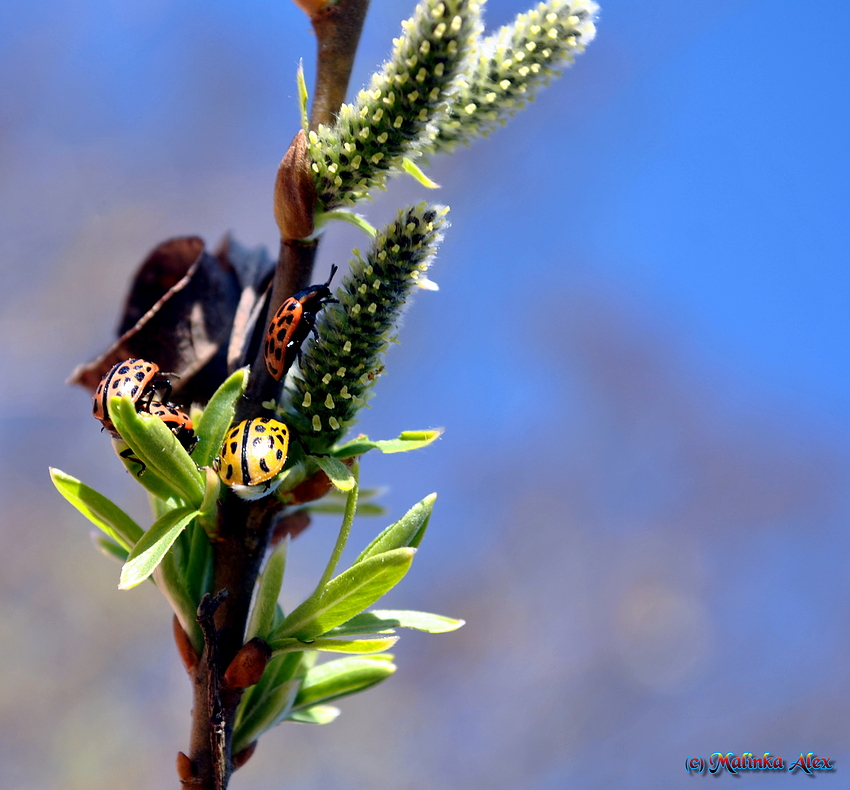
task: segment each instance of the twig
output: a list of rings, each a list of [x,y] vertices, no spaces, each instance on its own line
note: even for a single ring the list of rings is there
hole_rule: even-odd
[[[222,589],[212,598],[208,593],[203,596],[198,609],[197,620],[204,636],[206,660],[208,671],[207,696],[207,705],[214,786],[215,790],[224,790],[229,773],[228,768],[228,757],[225,730],[225,721],[220,698],[220,673],[218,657],[218,636],[214,620],[214,616],[219,607],[229,595],[228,589]]]
[[[316,129],[319,124],[332,124],[345,97],[365,17],[370,0],[343,0],[336,5],[326,4],[326,8],[313,15],[311,20],[317,37],[317,73],[315,91],[310,118],[310,129]]]
[[[253,590],[269,543],[271,528],[283,506],[272,497],[246,503],[231,493],[223,501],[220,539],[214,543],[214,588],[229,594],[226,605],[219,609],[221,592],[207,606],[217,601],[211,612],[205,610],[203,627],[207,648],[195,674],[195,704],[192,743],[191,767],[195,774],[194,786],[208,790],[225,790],[233,769],[230,752],[233,721],[241,693],[222,690],[219,678],[242,646]],[[320,123],[331,123],[344,100],[369,0],[341,0],[336,4],[311,16],[318,43],[317,79],[310,123],[312,129]],[[310,284],[318,241],[283,237],[266,316],[270,317],[287,297]],[[248,388],[237,407],[236,420],[250,419],[267,413],[261,404],[279,395],[280,384],[268,374],[261,346],[252,364]],[[200,718],[199,705],[206,694],[208,716]],[[202,730],[205,725],[208,733],[205,744]]]

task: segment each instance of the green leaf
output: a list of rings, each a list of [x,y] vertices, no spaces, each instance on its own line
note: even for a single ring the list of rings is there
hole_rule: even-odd
[[[372,441],[365,435],[356,438],[331,450],[331,454],[336,458],[342,459],[363,454],[373,449],[378,449],[384,453],[391,453],[404,452],[421,448],[427,446],[436,440],[443,433],[442,429],[431,429],[433,430],[411,431],[402,432],[397,439]]]
[[[239,747],[235,752],[251,743],[265,730],[275,725],[287,715],[293,699],[288,693],[275,694],[280,687],[293,682],[296,690],[312,665],[313,659],[317,654],[289,653],[271,658],[259,682],[247,689],[243,694],[235,717],[234,728],[234,741]]]
[[[349,636],[365,634],[394,633],[394,628],[407,628],[432,633],[444,633],[456,630],[464,625],[465,621],[430,613],[402,610],[375,610],[359,614],[328,632],[323,636],[330,637]]]
[[[395,621],[397,627],[417,630],[429,633],[445,633],[457,630],[466,624],[464,620],[452,618],[432,613],[407,610],[374,610],[365,614],[370,614],[383,621]]]
[[[271,690],[265,695],[241,717],[238,725],[234,727],[233,744],[233,752],[237,753],[249,745],[265,732],[287,717],[291,710],[301,683],[301,679],[293,679],[282,684]]]
[[[324,703],[365,690],[391,676],[396,670],[396,666],[392,662],[392,656],[378,657],[350,657],[327,662],[312,668],[304,679],[293,706],[293,711],[320,703]]]
[[[236,404],[247,387],[249,367],[238,370],[226,379],[210,399],[195,427],[195,432],[199,440],[192,457],[199,467],[209,466],[219,454],[227,431],[233,422]]]
[[[321,227],[331,220],[343,221],[356,227],[362,231],[371,238],[375,238],[377,234],[377,229],[373,226],[362,216],[354,212],[343,209],[335,209],[331,211],[316,214],[315,223],[317,228]]]
[[[328,456],[315,456],[314,459],[317,464],[325,473],[330,480],[334,487],[341,491],[347,492],[353,489],[356,482],[354,476],[347,466],[335,458]]]
[[[96,531],[91,531],[90,536],[95,547],[101,554],[111,559],[116,560],[121,564],[125,562],[129,552],[113,541]]]
[[[120,434],[139,458],[173,486],[182,497],[196,509],[201,506],[204,496],[204,476],[172,432],[163,421],[154,416],[137,412],[134,402],[127,396],[109,400],[110,416]]]
[[[417,165],[411,160],[405,157],[402,161],[402,169],[420,183],[427,188],[432,189],[440,188],[440,185],[427,177]]]
[[[197,510],[186,507],[173,510],[155,522],[138,542],[131,552],[122,570],[118,589],[129,589],[138,585],[154,571],[179,535],[197,514]]]
[[[272,629],[278,598],[280,594],[285,569],[289,540],[288,536],[272,552],[258,581],[256,595],[245,638],[246,642],[257,636],[266,640]]]
[[[297,85],[298,101],[302,128],[306,134],[309,130],[309,123],[307,107],[309,95],[304,75],[303,61],[300,61],[297,73]]]
[[[158,502],[156,506],[157,511],[161,510],[166,511],[176,506],[181,506],[183,502],[183,497],[180,491],[169,481],[149,466],[141,476],[137,475],[140,469],[139,460],[123,457],[119,454],[130,447],[121,439],[113,438],[112,442],[114,450],[127,470]],[[177,501],[181,504],[173,504]]]
[[[184,576],[188,592],[194,601],[199,602],[205,592],[209,592],[213,574],[213,557],[212,548],[206,532],[199,524],[200,515],[195,523],[189,525],[184,535],[188,533],[188,548]]]
[[[286,637],[295,637],[301,639],[311,639],[350,619],[376,601],[402,579],[409,569],[416,549],[401,548],[371,557],[353,566],[329,582],[322,590],[318,590],[289,614],[282,624],[269,638],[274,640]]]
[[[178,568],[173,551],[166,553],[162,561],[154,570],[153,578],[159,590],[170,604],[184,631],[189,637],[198,655],[202,653],[204,646],[203,637],[196,616],[199,599],[193,599],[186,588],[185,580]]]
[[[345,504],[332,501],[325,501],[321,500],[316,503],[308,504],[300,509],[314,513],[336,515],[345,513]],[[373,503],[358,503],[356,516],[381,516],[386,515],[387,510],[383,506]]]
[[[391,636],[372,639],[344,640],[336,639],[316,638],[306,642],[296,638],[281,638],[272,640],[268,643],[274,655],[312,650],[330,652],[357,654],[365,654],[382,652],[390,648],[398,641],[398,637]]]
[[[142,528],[119,507],[104,496],[75,478],[58,469],[50,468],[50,476],[59,493],[96,526],[117,544],[129,552],[144,533]]]
[[[313,512],[327,514],[345,514],[348,501],[348,493],[332,489],[320,499],[303,506],[301,509]],[[386,510],[383,506],[370,501],[387,493],[385,488],[374,488],[368,489],[358,488],[357,516],[364,516],[384,515]]]
[[[363,551],[354,562],[359,563],[378,554],[395,549],[408,546],[417,546],[424,535],[437,495],[432,493],[414,506],[399,520],[382,531]]]
[[[341,712],[337,707],[326,705],[317,705],[291,713],[288,717],[288,720],[301,723],[320,725],[331,723],[338,717]]]
[[[203,500],[199,510],[198,523],[211,541],[218,539],[219,523],[219,504],[218,499],[221,488],[221,481],[217,473],[207,465],[203,470],[205,477],[205,491]]]

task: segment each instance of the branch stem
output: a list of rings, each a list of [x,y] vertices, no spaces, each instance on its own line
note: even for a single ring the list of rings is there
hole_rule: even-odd
[[[310,129],[315,130],[321,124],[332,125],[340,106],[344,101],[366,13],[370,0],[343,0],[336,5],[326,4],[325,8],[314,15],[311,19],[317,39],[317,77],[310,118]]]
[[[241,693],[220,688],[219,680],[243,644],[253,591],[268,547],[273,526],[283,507],[273,496],[246,502],[229,492],[223,500],[220,537],[213,543],[214,565],[213,589],[227,591],[227,597],[213,614],[214,627],[205,629],[206,649],[193,674],[195,687],[191,744],[191,786],[200,790],[225,790],[234,769],[231,755],[233,724]],[[317,77],[310,121],[311,128],[332,123],[345,97],[369,0],[340,0],[334,6],[329,3],[311,17],[318,44]],[[265,325],[284,300],[311,283],[318,241],[282,238],[279,257],[265,315],[260,319]],[[277,399],[282,385],[267,372],[261,342],[252,364],[248,388],[236,408],[235,422],[266,415],[263,402]],[[351,516],[346,515],[332,562],[326,571],[332,574],[347,539],[356,502],[356,491],[349,497]],[[210,702],[217,699],[215,716],[210,716]]]

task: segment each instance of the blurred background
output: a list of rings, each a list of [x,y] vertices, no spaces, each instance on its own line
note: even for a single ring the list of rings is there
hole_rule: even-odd
[[[699,780],[684,771],[685,756],[768,751],[791,761],[803,751],[836,759],[839,770],[820,779],[838,787],[850,766],[848,411],[850,404],[847,94],[849,6],[837,0],[802,7],[787,0],[606,1],[597,39],[570,70],[502,131],[430,166],[439,194],[400,178],[364,212],[381,225],[403,204],[433,198],[450,205],[452,225],[431,274],[442,290],[417,296],[361,429],[383,439],[405,429],[444,426],[444,439],[424,452],[364,459],[363,484],[386,486],[387,517],[356,522],[352,553],[431,490],[440,494],[428,536],[409,577],[385,600],[393,608],[418,608],[466,618],[466,628],[440,637],[406,632],[395,650],[400,671],[382,686],[341,703],[342,717],[327,727],[285,724],[263,738],[255,756],[233,779],[234,790],[375,788],[379,790],[678,788]],[[188,743],[190,689],[171,640],[170,611],[151,585],[119,593],[117,567],[91,550],[88,524],[51,489],[46,466],[57,466],[109,495],[142,521],[148,505],[91,417],[89,394],[64,383],[73,368],[109,346],[131,274],[150,249],[170,236],[198,233],[214,248],[228,230],[244,245],[277,248],[270,196],[277,166],[298,125],[294,74],[301,57],[312,85],[314,42],[306,17],[286,0],[38,0],[0,5],[0,341],[2,453],[0,457],[0,788],[24,790],[175,787],[174,758]],[[317,581],[335,536],[336,520],[319,518],[291,549],[283,602],[290,609]],[[351,85],[359,88],[386,55],[413,0],[373,3]],[[366,240],[348,226],[332,228],[321,248],[316,280]],[[522,0],[489,0],[486,19],[491,30],[526,8]],[[775,774],[741,774],[737,786],[776,781]]]

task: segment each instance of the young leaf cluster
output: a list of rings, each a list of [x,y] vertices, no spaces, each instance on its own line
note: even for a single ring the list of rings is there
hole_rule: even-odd
[[[235,720],[234,751],[246,748],[266,730],[287,719],[307,723],[329,723],[339,712],[327,702],[370,688],[396,671],[390,655],[373,655],[387,650],[396,642],[395,629],[400,627],[440,633],[458,629],[464,622],[429,613],[387,610],[372,612],[365,611],[405,576],[426,530],[436,496],[428,496],[371,542],[348,569],[333,577],[334,568],[343,548],[357,507],[358,489],[356,482],[348,494],[348,505],[334,555],[315,591],[285,617],[278,603],[283,578],[287,545],[282,545],[271,555],[259,581],[247,638],[259,637],[268,644],[272,657],[260,681],[243,696]],[[317,652],[348,653],[349,657],[315,665]]]
[[[156,521],[145,531],[119,507],[103,495],[60,470],[51,469],[51,477],[59,492],[103,533],[95,539],[99,550],[122,561],[119,589],[131,589],[151,577],[171,604],[184,630],[198,652],[203,644],[196,617],[199,600],[208,590],[212,575],[212,553],[205,526],[214,523],[219,491],[218,477],[200,471],[198,463],[206,464],[217,454],[234,414],[236,401],[243,394],[247,381],[247,370],[240,370],[227,379],[212,398],[196,426],[199,440],[193,456],[189,455],[162,421],[150,415],[138,413],[134,403],[127,397],[113,399],[109,404],[109,414],[122,438],[116,441],[117,449],[132,449],[132,457],[121,456],[128,469],[148,491]]]
[[[357,512],[359,492],[356,461],[351,472],[341,461],[329,456],[319,459],[323,468],[341,467],[338,483],[348,490],[339,538],[325,572],[311,595],[285,616],[278,602],[284,578],[288,539],[271,553],[257,582],[255,598],[246,630],[245,642],[258,638],[268,645],[271,658],[259,681],[244,693],[235,720],[234,751],[250,745],[262,732],[284,720],[317,723],[331,722],[339,712],[327,703],[375,685],[396,670],[389,656],[381,655],[397,641],[396,627],[439,633],[460,628],[462,621],[422,612],[392,611],[365,611],[406,576],[427,527],[436,496],[429,495],[367,545],[349,568],[334,576]],[[119,587],[128,590],[151,577],[174,608],[181,626],[199,655],[204,645],[196,617],[199,601],[209,592],[212,575],[212,552],[205,520],[211,524],[220,492],[217,475],[199,470],[194,462],[211,460],[234,418],[236,401],[243,394],[247,376],[243,369],[226,380],[197,419],[198,455],[190,457],[160,421],[138,413],[128,397],[109,402],[109,415],[134,455],[123,460],[134,473],[140,462],[147,466],[139,480],[148,484],[156,521],[145,531],[119,507],[99,493],[62,471],[50,470],[56,489],[101,531],[96,541],[100,549],[123,562]],[[340,448],[345,459],[376,449],[394,453],[426,446],[440,434],[435,431],[403,433],[398,439],[380,442],[363,437]],[[317,652],[342,653],[352,656],[315,666]]]

